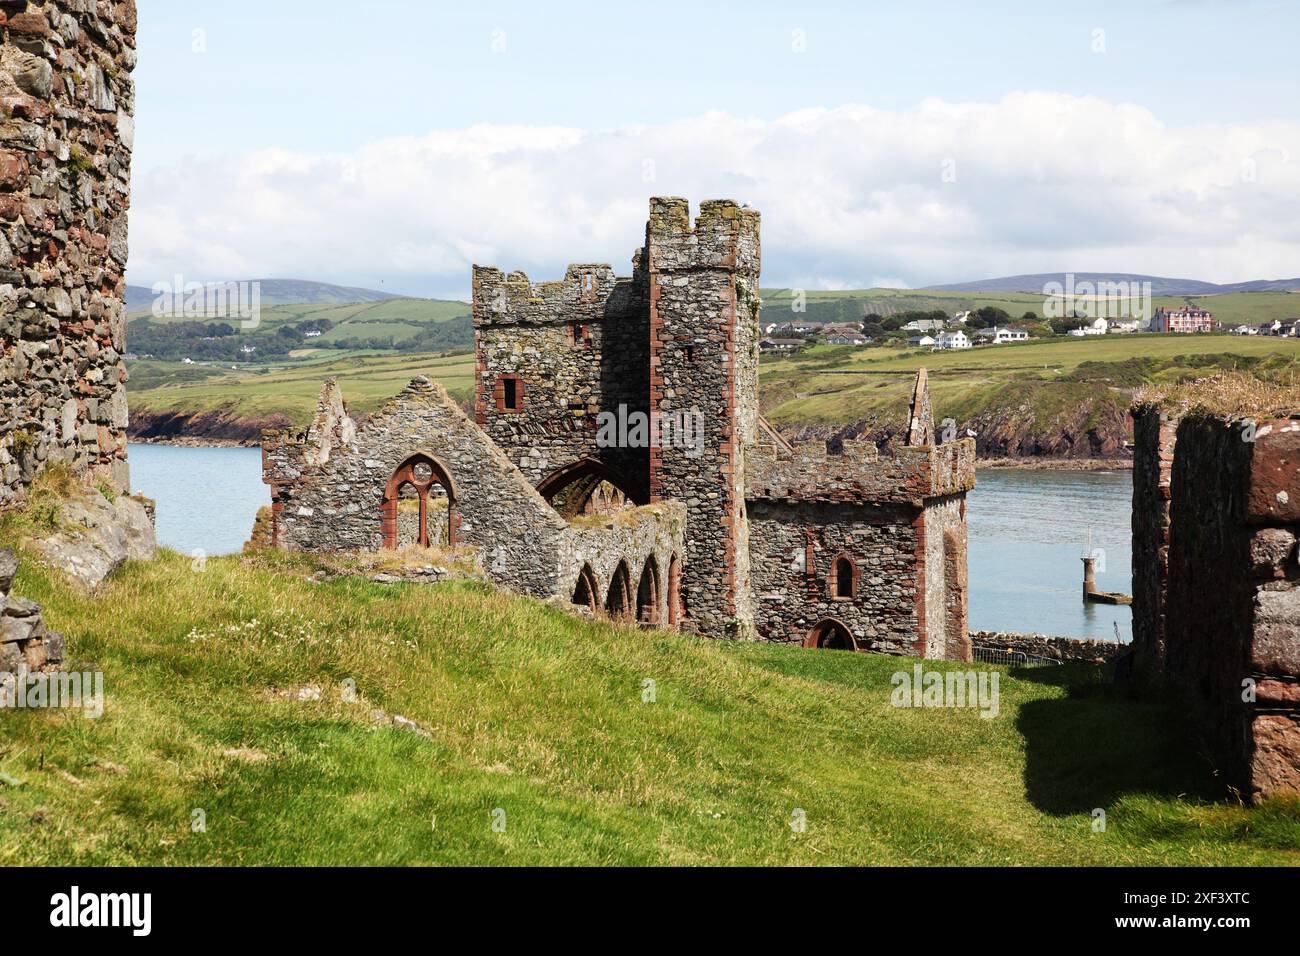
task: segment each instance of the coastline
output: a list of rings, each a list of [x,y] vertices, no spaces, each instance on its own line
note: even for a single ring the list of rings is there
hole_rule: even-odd
[[[1132,468],[1132,459],[1064,458],[1042,456],[982,458],[976,461],[977,470],[1015,470],[1070,471],[1074,472],[1128,470]],[[197,448],[260,447],[260,439],[232,439],[192,436],[149,437],[128,435],[128,443]]]

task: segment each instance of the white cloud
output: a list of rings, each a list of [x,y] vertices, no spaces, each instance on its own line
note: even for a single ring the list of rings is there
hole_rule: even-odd
[[[377,141],[344,156],[263,150],[135,171],[130,280],[145,285],[179,272],[191,278],[299,277],[433,294],[467,294],[471,262],[526,269],[533,278],[557,277],[569,261],[610,261],[623,273],[642,234],[650,194],[747,200],[763,213],[765,284],[822,288],[863,286],[888,275],[893,284],[913,286],[1024,272],[1114,270],[1229,281],[1300,275],[1300,121],[1168,127],[1142,107],[1050,93],[1014,93],[995,103],[926,102],[896,113],[858,105],[798,111],[768,122],[713,113],[661,125],[602,130],[487,125]]]

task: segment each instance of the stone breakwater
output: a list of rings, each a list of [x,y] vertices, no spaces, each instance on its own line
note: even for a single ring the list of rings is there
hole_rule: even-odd
[[[43,621],[41,605],[11,594],[12,584],[20,563],[12,550],[0,549],[0,673],[16,674],[23,668],[33,671],[51,668],[63,660],[64,641],[62,636],[47,629]]]
[[[126,459],[125,272],[133,120],[136,12],[134,3],[81,0],[0,0],[0,289],[0,507],[21,500],[35,473],[49,463],[64,463],[80,474],[92,474],[124,491],[128,486]]]
[[[1064,662],[1104,663],[1114,660],[1128,649],[1128,645],[1102,640],[1047,636],[1042,634],[1026,634],[1014,632],[972,631],[969,636],[973,645],[1012,652],[1021,652],[1029,656],[1050,658]]]

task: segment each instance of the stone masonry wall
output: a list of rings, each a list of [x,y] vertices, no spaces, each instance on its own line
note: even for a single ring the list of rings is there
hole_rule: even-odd
[[[849,630],[861,650],[912,655],[918,639],[915,510],[907,506],[811,502],[786,503],[758,500],[749,502],[751,572],[755,596],[757,634],[762,640],[803,645],[813,627],[829,617],[837,620]],[[854,598],[847,600],[834,597],[832,570],[835,559],[846,554],[856,563],[858,580]]]
[[[360,426],[347,417],[335,385],[327,385],[314,425],[303,435],[268,430],[263,438],[264,478],[272,487],[275,544],[289,551],[378,551],[384,544],[382,508],[390,478],[411,456],[422,453],[443,466],[450,481],[457,541],[480,549],[486,571],[499,582],[533,596],[550,597],[556,592],[559,546],[567,525],[440,386],[419,377]]]
[[[11,588],[19,563],[13,551],[0,548],[0,674],[16,676],[23,668],[33,672],[62,662],[64,641],[61,635],[48,630],[43,622],[40,605],[11,594]]]
[[[648,500],[646,447],[597,446],[597,415],[603,411],[648,413],[649,338],[645,275],[637,255],[632,278],[616,278],[610,265],[570,265],[563,281],[532,284],[521,271],[505,276],[496,268],[474,267],[473,305],[478,355],[475,404],[476,420],[535,486],[561,468],[587,457],[603,462],[622,478],[627,494],[639,503]],[[504,408],[502,379],[514,375],[522,392],[518,412]]]
[[[0,131],[0,507],[20,500],[35,472],[46,463],[65,462],[82,474],[92,474],[127,489],[124,303],[130,156],[132,148],[136,11],[132,1],[53,0],[43,3],[0,0],[0,108],[4,109]]]
[[[926,657],[968,660],[965,492],[974,485],[974,447],[969,440],[940,446],[900,447],[884,455],[872,443],[845,440],[839,454],[830,454],[822,441],[797,445],[791,452],[754,449],[748,459],[748,506],[752,574],[759,636],[769,640],[802,644],[812,628],[830,618],[849,629],[859,649]],[[834,595],[832,571],[837,556],[852,559],[858,579],[851,601]]]
[[[687,553],[684,601],[693,625],[705,633],[749,636],[754,618],[750,584],[748,532],[744,511],[745,452],[757,442],[757,340],[760,251],[758,213],[728,201],[704,202],[693,226],[686,199],[651,199],[646,245],[650,302],[650,406],[663,419],[685,411],[700,416],[704,441],[694,450],[668,444],[650,451],[650,488],[652,500],[677,499],[687,505]]]
[[[1300,566],[1297,562],[1297,539],[1300,535],[1300,421],[1283,420],[1258,423],[1253,438],[1241,422],[1191,414],[1178,422],[1170,485],[1165,678],[1189,696],[1198,730],[1218,759],[1226,779],[1250,797],[1300,789]],[[1148,459],[1142,467],[1154,468],[1151,443],[1139,450]]]
[[[628,566],[633,591],[651,555],[664,583],[673,556],[683,553],[684,507],[675,502],[624,510],[602,518],[584,517],[570,525],[538,494],[527,478],[439,386],[419,377],[360,426],[349,417],[336,383],[325,384],[313,424],[301,434],[267,430],[263,443],[264,479],[272,486],[273,544],[291,551],[374,552],[384,546],[385,503],[395,473],[414,456],[424,455],[441,469],[439,480],[447,494],[447,507],[429,511],[454,531],[455,543],[477,549],[484,572],[497,583],[536,597],[569,599],[582,566],[588,564],[606,589],[620,560]],[[658,588],[657,613],[665,611],[666,586]],[[398,526],[411,515],[396,514]],[[435,540],[446,540],[440,529]]]
[[[1134,409],[1134,449],[1132,515],[1132,577],[1133,667],[1138,675],[1158,675],[1164,668],[1166,637],[1165,607],[1168,571],[1170,488],[1177,424],[1155,405]]]

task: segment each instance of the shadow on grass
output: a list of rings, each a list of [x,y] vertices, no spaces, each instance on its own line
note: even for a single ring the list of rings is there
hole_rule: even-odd
[[[1025,785],[1028,800],[1041,811],[1055,815],[1078,814],[1109,806],[1127,794],[1214,799],[1227,795],[1206,758],[1196,750],[1192,729],[1179,708],[1164,695],[1129,684],[1114,684],[1101,668],[1079,665],[1051,668],[1020,668],[1012,672],[1017,679],[1066,687],[1064,698],[1030,701],[1020,708],[1016,726],[1026,742]]]

